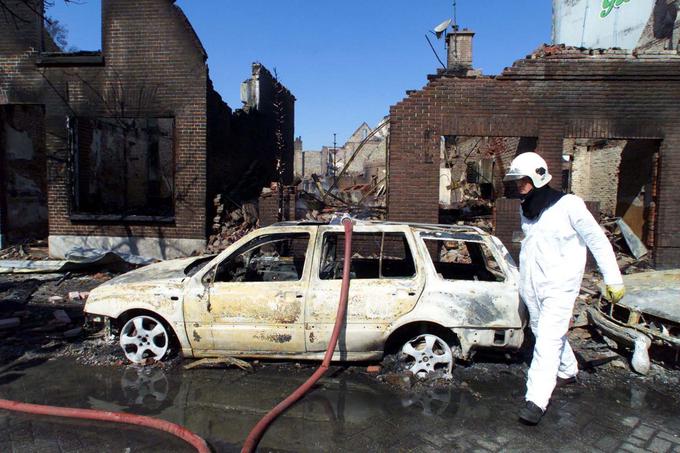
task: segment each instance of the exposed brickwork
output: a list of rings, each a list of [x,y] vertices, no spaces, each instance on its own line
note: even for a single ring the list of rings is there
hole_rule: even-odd
[[[259,223],[260,227],[268,226],[279,221],[279,194],[277,190],[263,195],[258,199],[258,205]],[[295,220],[295,212],[296,192],[294,187],[285,187],[283,195],[283,215],[281,221]]]
[[[546,160],[551,169],[561,169],[564,138],[662,139],[660,150],[661,165],[657,210],[655,259],[658,266],[680,265],[680,191],[676,187],[680,174],[680,127],[677,122],[680,112],[680,57],[647,55],[636,57],[617,53],[597,55],[576,52],[572,55],[520,60],[496,78],[455,77],[448,75],[431,76],[428,85],[390,108],[391,128],[388,216],[392,220],[437,221],[439,177],[439,141],[441,135],[519,137],[538,137],[537,150]],[[496,227],[504,243],[511,243],[510,230],[500,223]],[[554,171],[554,187],[561,187],[561,171]],[[499,222],[504,218],[498,213]]]
[[[517,263],[519,263],[519,256],[521,236],[520,203],[519,199],[500,198],[496,202],[494,210],[494,229],[493,234],[503,239],[504,244]]]
[[[50,235],[145,237],[181,239],[205,239],[207,234],[208,201],[217,193],[225,193],[238,200],[258,197],[261,187],[276,179],[276,151],[281,154],[284,182],[292,180],[294,106],[295,98],[259,64],[253,65],[262,81],[259,88],[270,90],[259,97],[268,111],[232,112],[213,89],[208,76],[206,53],[188,20],[173,0],[102,0],[102,56],[89,59],[87,65],[56,57],[44,58],[39,15],[23,10],[28,21],[15,24],[6,17],[0,17],[0,104],[36,104],[45,106],[45,144],[49,158],[47,166],[49,222]],[[174,124],[174,205],[172,221],[142,223],[129,221],[73,220],[74,209],[66,117],[101,118],[174,118]],[[276,109],[285,112],[279,134],[275,137]],[[245,187],[239,183],[250,176],[253,182]],[[7,4],[20,4],[20,0],[6,0]],[[283,143],[280,149],[275,146],[277,138]]]
[[[32,102],[46,106],[46,128],[48,159],[48,198],[50,234],[63,235],[142,236],[174,238],[205,238],[206,114],[207,71],[204,51],[181,11],[169,0],[104,0],[102,4],[102,54],[106,63],[101,67],[41,67],[36,64],[40,42],[39,18],[29,14],[34,21],[18,30],[4,23],[0,27],[0,56],[3,72],[0,101],[4,103],[21,103]],[[66,123],[66,116],[109,117],[171,116],[175,118],[175,197],[174,222],[170,224],[106,224],[71,221]],[[6,78],[7,68],[13,71],[10,78]]]

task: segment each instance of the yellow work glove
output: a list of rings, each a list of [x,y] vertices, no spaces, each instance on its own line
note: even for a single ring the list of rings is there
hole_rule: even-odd
[[[606,285],[604,295],[605,299],[609,300],[613,304],[617,303],[624,297],[625,293],[625,286],[622,284],[613,284],[611,285]]]

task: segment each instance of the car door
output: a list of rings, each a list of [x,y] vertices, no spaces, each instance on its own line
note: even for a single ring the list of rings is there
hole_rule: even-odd
[[[365,352],[382,350],[385,330],[395,320],[413,309],[423,289],[425,277],[416,264],[414,241],[409,229],[403,226],[382,226],[356,225],[353,232],[351,274],[346,327],[340,338],[337,348],[343,357],[343,352]],[[314,261],[314,270],[310,276],[310,286],[306,310],[305,340],[308,352],[326,350],[334,324],[339,298],[343,266],[344,234],[340,226],[325,226],[318,229]]]
[[[431,280],[423,296],[424,300],[445,300],[449,326],[472,328],[504,328],[521,329],[524,324],[524,305],[520,304],[516,280],[517,271],[511,258],[502,256],[508,252],[496,238],[486,239],[479,234],[466,232],[438,232],[423,231],[418,234],[424,249],[429,255],[428,264],[436,277]],[[497,345],[502,346],[503,342],[499,339]]]
[[[243,352],[284,353],[304,352],[304,305],[311,258],[315,227],[298,227],[274,232],[264,230],[261,234],[247,241],[217,264],[208,287],[206,310],[211,321],[209,328],[214,350],[219,351]]]

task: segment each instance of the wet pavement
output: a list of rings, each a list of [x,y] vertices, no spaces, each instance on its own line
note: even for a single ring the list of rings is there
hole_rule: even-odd
[[[680,409],[677,383],[651,377],[643,378],[631,375],[629,371],[608,366],[583,375],[580,383],[556,390],[548,412],[538,427],[523,426],[515,417],[523,395],[525,364],[481,363],[455,369],[453,385],[436,388],[420,387],[416,391],[396,389],[363,372],[364,367],[333,368],[316,389],[271,425],[260,445],[260,451],[580,451],[680,452]],[[44,356],[10,368],[0,375],[0,397],[34,403],[128,412],[159,417],[183,425],[205,438],[216,451],[238,451],[250,429],[269,410],[312,373],[312,366],[278,365],[257,366],[254,373],[228,369],[197,369],[188,371],[176,366],[166,369],[160,367],[88,366],[66,357],[48,360]],[[64,421],[46,417],[32,417],[0,411],[0,451],[41,452],[102,452],[193,451],[188,446],[166,434],[135,427],[91,422]]]

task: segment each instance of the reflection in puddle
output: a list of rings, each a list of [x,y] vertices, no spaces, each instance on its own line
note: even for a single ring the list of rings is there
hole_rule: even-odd
[[[121,388],[123,396],[130,407],[136,407],[140,406],[150,410],[155,410],[160,408],[162,404],[168,397],[170,386],[164,370],[159,368],[141,367],[135,367],[131,366],[126,368],[121,379]]]
[[[522,377],[504,376],[491,372],[480,373],[479,368],[467,371],[450,387],[425,389],[407,394],[399,394],[361,373],[341,372],[335,377],[326,377],[309,394],[276,420],[263,439],[260,448],[295,451],[362,450],[391,450],[398,438],[430,430],[435,422],[454,427],[459,449],[475,448],[464,443],[471,439],[489,439],[493,432],[502,432],[505,439],[522,439],[526,437],[514,416],[524,383]],[[180,424],[204,437],[219,451],[237,450],[252,427],[270,410],[306,379],[313,370],[274,367],[258,368],[255,373],[218,369],[185,371],[181,368],[133,367],[92,368],[63,360],[54,360],[21,370],[22,376],[0,387],[5,394],[29,402],[120,411],[154,416]],[[647,417],[677,417],[678,408],[653,389],[630,382],[611,385],[606,391],[598,385],[578,386],[570,390],[558,391],[546,421],[556,423],[565,420],[587,428],[594,439],[602,433],[611,433],[612,427],[601,421],[640,419]],[[562,443],[542,433],[541,444],[546,449],[563,447]],[[615,433],[623,439],[629,435],[632,427],[622,425]],[[504,448],[513,449],[513,444],[503,444]]]

